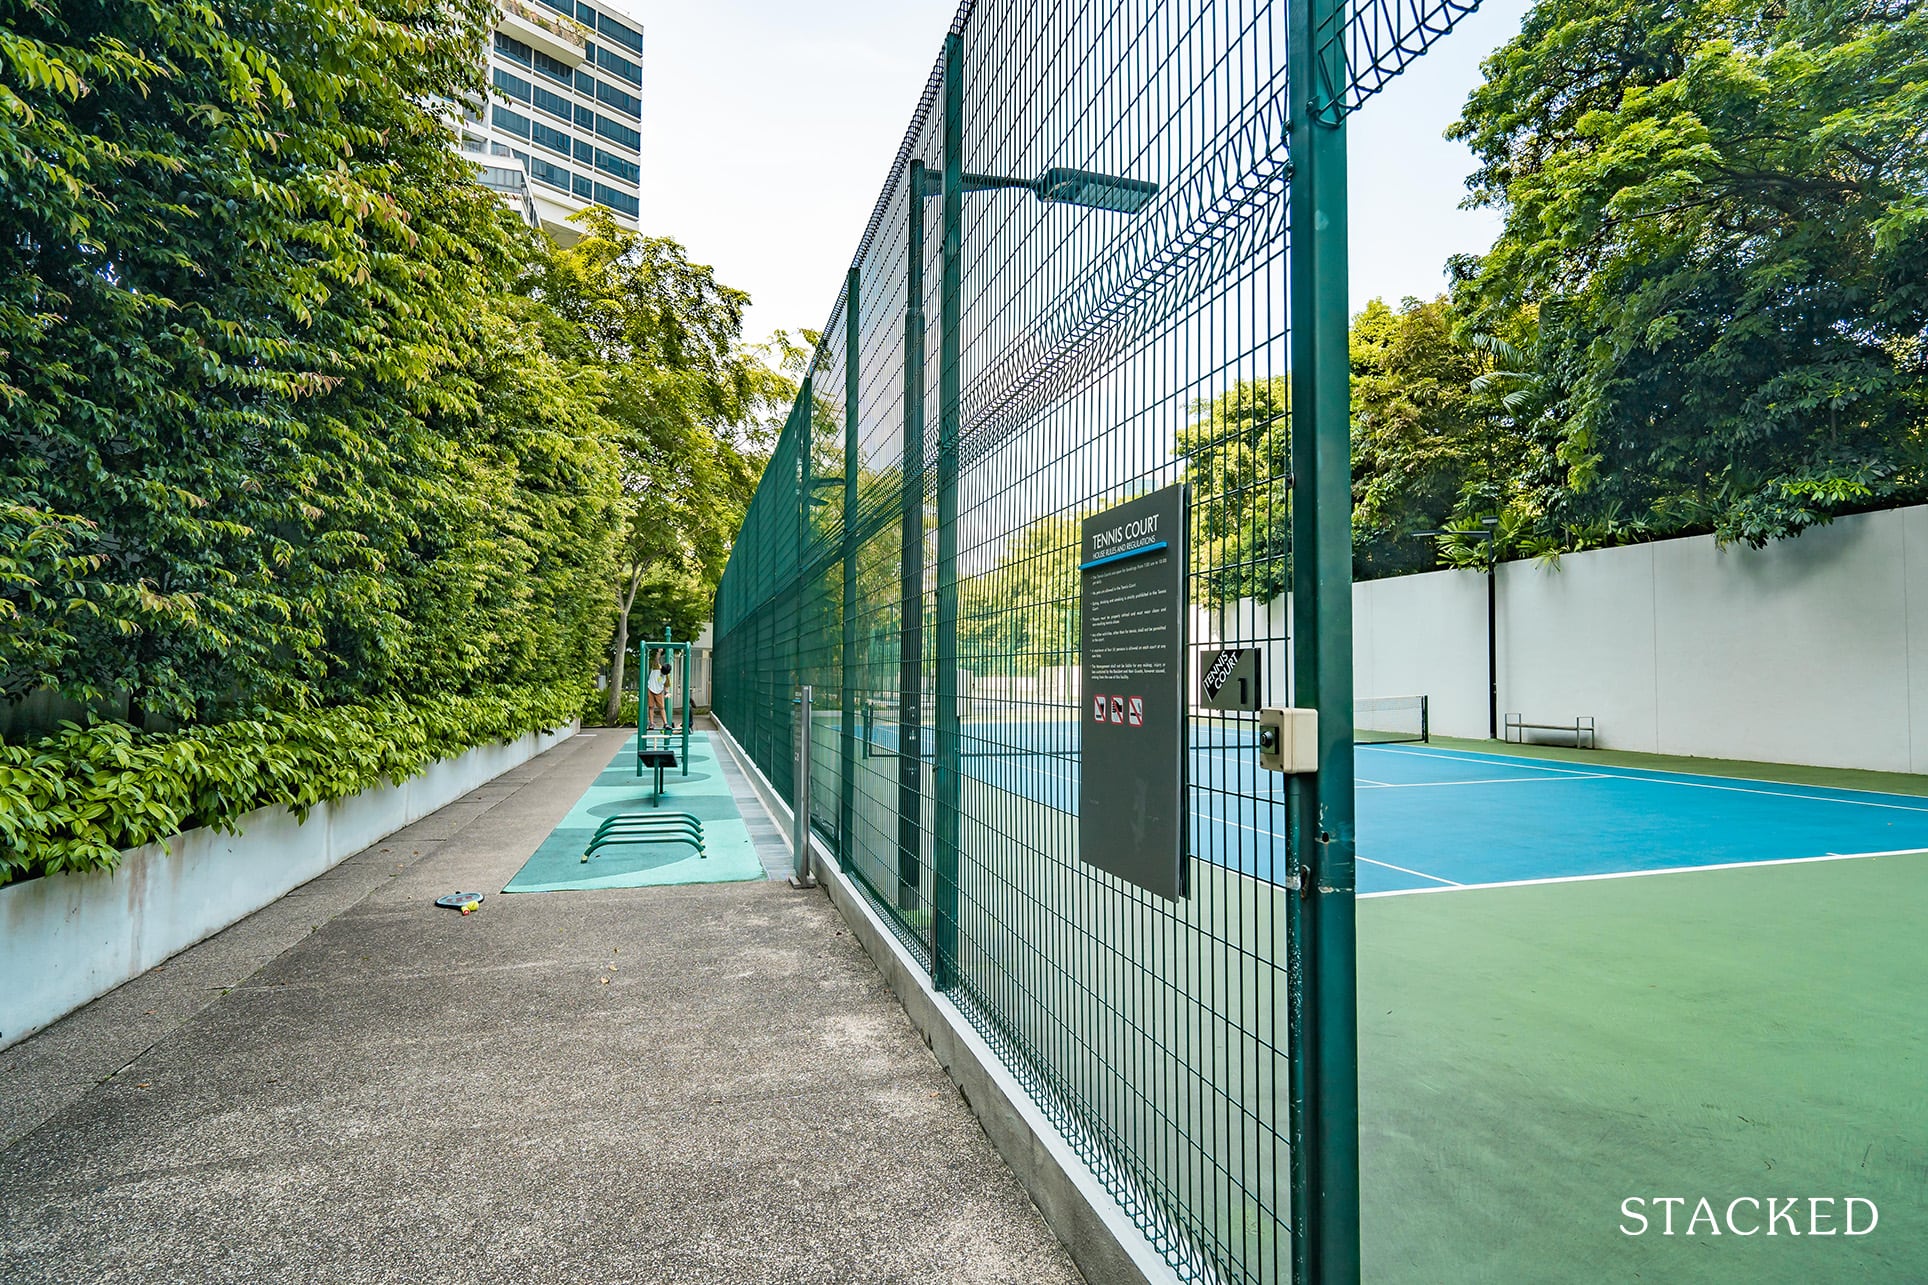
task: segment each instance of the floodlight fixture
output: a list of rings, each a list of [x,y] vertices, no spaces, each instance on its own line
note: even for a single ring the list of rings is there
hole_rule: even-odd
[[[1159,184],[1149,181],[1071,168],[1053,167],[1034,180],[967,173],[963,175],[963,190],[967,192],[1009,189],[1020,189],[1032,192],[1040,202],[1072,205],[1133,215],[1143,210],[1159,190]]]
[[[1051,168],[1044,172],[1034,189],[1040,201],[1063,203],[1128,214],[1136,214],[1146,206],[1159,190],[1158,184],[1149,181],[1067,168]]]

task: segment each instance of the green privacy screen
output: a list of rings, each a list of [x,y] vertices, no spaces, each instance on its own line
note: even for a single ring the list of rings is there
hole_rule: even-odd
[[[837,860],[1184,1280],[1356,1280],[1358,1265],[1343,121],[1476,1],[990,0],[962,5],[863,235],[812,367],[738,537],[716,604],[715,713],[786,797],[794,793],[798,686],[814,687],[812,819]],[[1224,648],[1253,648],[1262,659],[1267,701],[1322,710],[1319,771],[1289,780],[1256,767],[1257,712],[1200,706],[1198,675],[1189,671],[1185,896],[1161,898],[1080,859],[1080,531],[1085,516],[1182,481],[1190,493],[1187,671]]]

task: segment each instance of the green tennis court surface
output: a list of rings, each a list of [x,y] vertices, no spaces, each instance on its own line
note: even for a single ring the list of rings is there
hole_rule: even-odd
[[[1358,902],[1365,1280],[1423,1285],[1454,1282],[1928,1282],[1928,852],[1928,803],[1918,778],[1597,752],[1498,752],[1451,745],[1360,745]],[[1280,779],[1260,772],[1225,727],[1195,727],[1191,771],[1195,850],[1201,864],[1270,880],[1284,865]],[[1077,730],[1068,723],[987,721],[966,727],[968,776],[1051,813],[1077,807]],[[1867,1235],[1843,1235],[1846,1199],[1871,1202],[1879,1220]],[[1650,1221],[1642,1235],[1622,1207],[1632,1197]],[[1702,1198],[1721,1222],[1693,1221]],[[1665,1235],[1666,1199],[1676,1199],[1672,1236]],[[1770,1199],[1785,1212],[1767,1235]],[[1787,1201],[1802,1201],[1791,1235]]]
[[[1928,1282],[1928,989],[1928,855],[1733,868],[1364,899],[1358,907],[1366,1280],[1407,1282]],[[1793,1237],[1783,1221],[1769,1238],[1753,1211],[1772,1198],[1833,1198],[1817,1237],[1805,1202]],[[1622,1201],[1682,1196],[1671,1237],[1662,1234],[1662,1205],[1641,1205],[1652,1221],[1644,1236],[1625,1235]],[[1868,1235],[1841,1235],[1844,1198],[1873,1200],[1880,1221]],[[1704,1196],[1723,1219],[1717,1235],[1705,1220],[1685,1235],[1694,1204]]]
[[[632,732],[617,755],[506,886],[505,893],[544,892],[761,879],[765,877],[730,790],[717,765],[708,734],[696,731],[690,738],[689,775],[677,768],[665,772],[666,793],[652,805],[652,779],[636,775],[636,737]],[[599,825],[612,814],[659,811],[688,812],[702,823],[706,853],[701,858],[681,843],[603,848],[585,864],[580,858]]]

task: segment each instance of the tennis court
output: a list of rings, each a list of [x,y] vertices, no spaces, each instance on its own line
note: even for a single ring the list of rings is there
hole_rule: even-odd
[[[1490,1282],[1928,1280],[1928,1098],[1928,943],[1919,908],[1928,903],[1928,797],[1852,787],[1889,781],[1815,770],[1715,764],[1702,773],[1622,754],[1417,743],[1357,745],[1359,1027],[1365,1278],[1399,1283]],[[1194,716],[1189,770],[1197,878],[1214,865],[1278,883],[1286,872],[1286,777],[1257,770],[1251,723]],[[1060,813],[1075,836],[1080,726],[1066,718],[968,718],[961,729],[966,777]],[[1705,1197],[1748,1229],[1746,1201],[1799,1196],[1840,1202],[1851,1195],[1880,1209],[1875,1233],[1847,1236],[1685,1235],[1686,1211],[1673,1234],[1625,1235],[1622,1201]],[[894,758],[892,728],[875,724],[863,736],[871,759]]]
[[[1429,744],[1392,743],[1357,746],[1358,891],[1363,896],[1760,863],[1819,860],[1928,850],[1928,798],[1441,747]],[[1270,880],[1286,869],[1284,776],[1258,771],[1250,724],[1194,718],[1191,759],[1193,850],[1197,858]],[[962,735],[965,773],[997,789],[1070,813],[1078,808],[1078,722],[1065,720],[967,720]],[[875,726],[867,738],[873,757],[894,753],[894,728]]]
[[[1434,746],[1360,746],[1359,1012],[1364,1244],[1369,1278],[1390,1281],[1910,1281],[1928,1279],[1928,1215],[1919,1196],[1928,1170],[1928,1030],[1920,1020],[1928,952],[1919,916],[1928,888],[1928,800],[1914,795],[1648,769],[1573,756],[1525,757]],[[1767,1238],[1745,1215],[1758,1201],[1819,1197],[1833,1219]],[[1734,1226],[1655,1222],[1636,1236],[1622,1206],[1630,1199],[1738,1210]],[[1850,1196],[1879,1208],[1879,1227],[1848,1238],[1837,1215]]]

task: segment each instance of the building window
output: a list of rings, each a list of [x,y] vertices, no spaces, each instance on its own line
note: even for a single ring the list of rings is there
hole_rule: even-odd
[[[539,0],[542,4],[554,11],[568,17],[573,17],[574,9],[573,0]]]
[[[636,196],[622,192],[597,182],[594,186],[594,200],[633,218],[639,215],[639,201]]]
[[[565,121],[572,120],[572,106],[569,100],[536,84],[533,88],[533,101],[535,106]]]
[[[575,16],[577,20],[589,26],[593,29],[596,25],[598,15],[596,10],[589,5],[576,0],[575,9]]]
[[[593,131],[595,127],[596,115],[590,108],[577,104],[574,108],[574,122],[578,127]]]
[[[639,165],[599,149],[594,150],[594,166],[605,173],[634,185],[639,181],[640,173]]]
[[[574,159],[585,164],[591,164],[596,150],[591,143],[579,138],[573,140],[573,153]]]
[[[576,174],[572,178],[572,191],[576,196],[585,200],[593,200],[594,183],[590,178]]]
[[[491,105],[491,120],[494,126],[523,138],[529,137],[531,124],[529,118],[499,105]]]
[[[568,170],[540,158],[531,158],[528,162],[532,178],[558,188],[566,192],[570,190],[571,175]]]
[[[567,156],[570,152],[571,137],[565,132],[536,120],[532,125],[532,141]]]
[[[618,42],[637,54],[641,54],[643,47],[642,34],[605,14],[600,14],[596,20],[596,29],[602,34]]]
[[[534,51],[530,46],[498,31],[494,36],[494,47],[499,54],[524,66],[532,66]]]
[[[536,49],[533,53],[533,67],[537,72],[565,84],[569,83],[572,75],[571,65]]]
[[[493,70],[493,83],[508,96],[526,102],[530,99],[532,86],[529,82],[500,68]]]
[[[606,48],[595,48],[593,54],[597,66],[638,86],[642,83],[642,70],[641,66]]]
[[[595,79],[588,71],[578,69],[573,74],[573,84],[576,91],[586,96],[593,97],[595,88]]]
[[[598,99],[604,103],[634,119],[640,120],[641,108],[640,99],[606,83],[598,82],[596,89]]]
[[[640,132],[601,115],[595,115],[595,133],[633,151],[640,151]],[[578,121],[582,111],[578,108]]]

